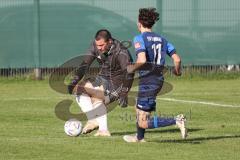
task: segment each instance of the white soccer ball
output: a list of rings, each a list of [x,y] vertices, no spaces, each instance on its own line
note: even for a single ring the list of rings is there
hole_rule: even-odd
[[[66,122],[64,126],[64,130],[67,135],[70,136],[74,137],[80,135],[80,134],[82,130],[82,124],[79,120],[73,119],[71,119],[67,121]]]

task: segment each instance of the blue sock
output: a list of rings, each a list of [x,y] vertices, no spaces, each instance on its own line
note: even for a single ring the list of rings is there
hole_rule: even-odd
[[[137,138],[138,140],[142,140],[144,138],[145,130],[145,129],[139,127],[137,123],[136,126],[137,124]]]
[[[173,118],[163,118],[155,116],[148,119],[148,128],[150,129],[155,128],[164,127],[172,125],[175,125],[176,124],[176,120]]]

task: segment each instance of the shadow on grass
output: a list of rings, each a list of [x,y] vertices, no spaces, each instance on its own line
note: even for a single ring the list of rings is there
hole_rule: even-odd
[[[151,130],[150,129],[145,131],[147,132],[145,133],[171,133],[180,132],[180,130],[176,128],[177,129],[167,129],[161,130],[157,129],[159,130],[153,130],[155,129]],[[132,134],[136,134],[136,131],[131,131],[129,132],[112,132],[112,134],[111,132],[112,136],[120,136]],[[204,129],[199,128],[195,129],[193,127],[192,129],[188,129],[189,134],[190,133],[192,132],[196,132]]]
[[[169,140],[151,140],[153,141],[150,140],[149,142],[166,143],[181,143],[196,144],[200,144],[205,141],[214,140],[225,139],[240,138],[240,135],[224,135],[226,136],[222,135],[224,136],[209,136],[205,137],[189,138],[185,139]]]
[[[236,138],[240,138],[240,135],[229,135],[215,136],[211,136],[201,137],[191,138],[191,132],[196,132],[204,129],[198,128],[192,128],[187,130],[190,135],[187,139],[165,139],[165,140],[158,138],[160,139],[155,139],[155,138],[151,140],[147,140],[148,142],[159,143],[178,143],[195,144],[200,144],[205,141],[213,140],[228,139]],[[159,133],[171,133],[180,132],[179,129],[166,129],[164,130],[147,130],[146,133],[154,133],[152,134]],[[129,132],[114,132],[113,131],[112,136],[121,136],[131,134],[129,135],[133,134],[132,135],[136,134],[136,131],[131,131]]]

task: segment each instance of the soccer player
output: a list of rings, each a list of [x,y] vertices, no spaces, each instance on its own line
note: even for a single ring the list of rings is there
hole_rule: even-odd
[[[132,62],[132,58],[128,50],[117,40],[112,37],[110,32],[106,29],[102,29],[96,32],[95,39],[91,44],[83,61],[77,70],[75,71],[73,80],[71,82],[68,86],[69,93],[77,95],[76,100],[81,109],[87,116],[88,120],[82,132],[83,134],[87,134],[96,129],[99,128],[95,136],[111,136],[107,124],[107,116],[106,105],[114,101],[119,100],[121,106],[126,108],[127,102],[127,94],[132,84],[134,74],[127,74],[127,65]],[[98,62],[100,71],[97,76],[87,79],[81,80],[84,76],[86,72],[95,59]],[[93,110],[96,112],[91,112]]]
[[[152,27],[159,18],[159,13],[157,13],[155,8],[139,8],[138,23],[137,22],[138,30],[142,33],[134,37],[134,45],[137,57],[136,63],[132,64],[127,67],[127,72],[131,73],[139,69],[139,84],[137,102],[136,106],[137,122],[137,132],[136,136],[126,135],[122,138],[127,142],[145,142],[144,137],[145,129],[150,129],[168,126],[173,125],[177,125],[180,129],[182,138],[186,138],[187,134],[187,131],[185,127],[185,119],[183,115],[179,115],[175,118],[167,118],[155,116],[151,117],[151,112],[155,111],[156,105],[156,99],[157,93],[161,90],[164,80],[164,78],[161,72],[155,72],[161,70],[165,63],[165,59],[166,55],[170,56],[173,60],[174,64],[174,69],[173,73],[177,76],[181,76],[181,60],[175,49],[173,45],[160,35],[152,31]],[[149,66],[150,63],[154,69],[148,70],[144,70],[144,66]]]

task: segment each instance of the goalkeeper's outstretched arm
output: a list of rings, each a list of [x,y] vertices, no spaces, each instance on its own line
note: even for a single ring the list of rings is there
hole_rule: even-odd
[[[68,90],[69,94],[72,94],[74,88],[78,83],[84,76],[88,70],[90,66],[95,59],[96,58],[94,48],[94,42],[92,42],[89,49],[88,50],[84,58],[84,59],[77,69],[75,71],[73,75],[73,77],[69,85],[68,86]]]

